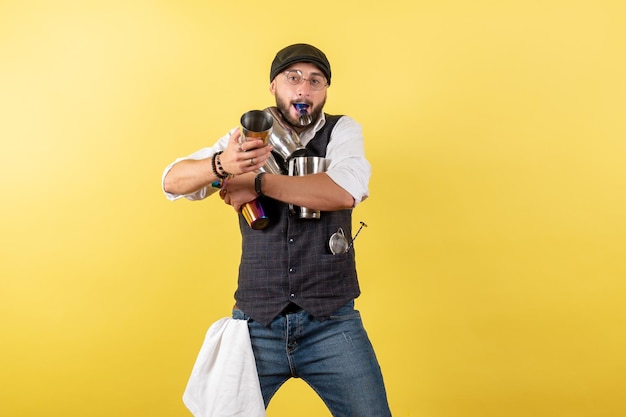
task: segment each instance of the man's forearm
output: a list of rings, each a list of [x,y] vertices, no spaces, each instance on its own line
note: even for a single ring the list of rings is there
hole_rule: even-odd
[[[263,194],[274,199],[299,206],[325,211],[330,211],[346,209],[354,207],[354,198],[348,192],[332,181],[329,176],[324,173],[301,176],[295,176],[275,175],[267,174],[263,176],[262,185],[262,190]]]
[[[183,160],[173,165],[164,180],[163,187],[166,192],[174,194],[183,195],[192,193],[210,184],[218,179],[216,175],[212,172],[211,158],[199,160]]]

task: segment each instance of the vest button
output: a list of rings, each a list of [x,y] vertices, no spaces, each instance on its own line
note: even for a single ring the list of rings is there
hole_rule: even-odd
[[[294,273],[295,271],[295,269],[294,268],[290,268],[289,271],[290,273]]]
[[[289,238],[289,243],[294,243],[294,239],[293,238]]]
[[[296,294],[292,293],[291,295],[290,293],[290,299],[295,299],[296,298]]]

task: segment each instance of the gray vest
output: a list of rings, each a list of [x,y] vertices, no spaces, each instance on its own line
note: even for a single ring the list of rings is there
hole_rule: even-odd
[[[360,294],[355,263],[354,246],[345,254],[332,255],[328,245],[329,237],[341,227],[349,240],[352,235],[352,209],[321,213],[321,219],[301,219],[291,214],[288,205],[262,196],[261,202],[270,219],[270,224],[264,230],[252,230],[241,214],[239,220],[242,237],[242,253],[239,270],[238,286],[235,297],[238,308],[255,320],[267,326],[289,303],[295,303],[318,319],[325,320],[335,311]],[[341,116],[326,115],[326,124],[307,145],[307,156],[324,156],[334,126]]]

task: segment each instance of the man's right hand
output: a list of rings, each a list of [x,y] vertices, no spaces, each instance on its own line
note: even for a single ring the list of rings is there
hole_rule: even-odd
[[[254,138],[241,138],[241,129],[236,129],[234,133],[230,136],[227,147],[220,156],[220,161],[224,170],[231,175],[239,175],[245,173],[256,171],[264,165],[273,148],[271,145],[264,144],[263,140]]]

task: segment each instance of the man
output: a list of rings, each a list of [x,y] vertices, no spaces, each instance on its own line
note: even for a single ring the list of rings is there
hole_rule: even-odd
[[[377,417],[390,416],[382,375],[377,360],[354,303],[360,293],[355,265],[354,246],[348,245],[347,251],[330,250],[329,241],[335,233],[342,231],[349,240],[352,235],[352,209],[367,197],[371,167],[365,157],[361,126],[350,117],[326,115],[323,110],[331,80],[331,67],[324,53],[309,44],[295,44],[278,51],[270,67],[270,89],[283,122],[297,133],[309,156],[323,156],[330,162],[326,172],[302,176],[293,176],[258,172],[271,154],[272,147],[263,145],[262,139],[241,138],[240,129],[234,128],[213,146],[176,161],[165,169],[162,187],[170,200],[182,197],[192,200],[204,199],[218,189],[211,185],[221,180],[220,196],[238,212],[244,204],[258,198],[270,217],[270,224],[262,230],[253,230],[239,213],[243,247],[232,318],[247,320],[265,407],[283,383],[291,377],[302,378],[318,393],[334,416]],[[321,210],[320,219],[301,219],[290,210],[290,205]]]

